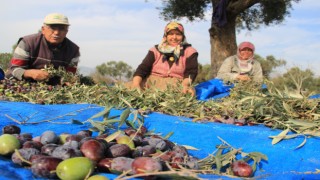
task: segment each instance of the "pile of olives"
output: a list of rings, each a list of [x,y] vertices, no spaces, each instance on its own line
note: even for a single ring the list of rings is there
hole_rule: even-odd
[[[184,168],[191,169],[199,169],[198,159],[189,155],[185,147],[177,145],[170,141],[152,133],[148,133],[146,128],[142,125],[139,129],[127,128],[122,131],[118,131],[112,134],[103,134],[93,137],[91,131],[87,130],[82,130],[75,134],[63,133],[58,135],[53,131],[44,131],[40,136],[32,137],[31,133],[21,133],[21,129],[15,125],[8,125],[2,128],[2,134],[0,137],[0,155],[11,159],[13,163],[25,167],[30,168],[35,177],[44,178],[77,179],[84,179],[100,172],[119,174],[125,172],[129,175],[152,173],[174,169]]]

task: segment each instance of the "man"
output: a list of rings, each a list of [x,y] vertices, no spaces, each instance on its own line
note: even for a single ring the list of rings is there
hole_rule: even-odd
[[[49,78],[48,72],[44,70],[45,66],[51,65],[55,68],[64,67],[66,71],[76,73],[80,55],[78,46],[67,38],[66,37],[70,25],[68,19],[64,14],[53,13],[46,16],[44,20],[43,26],[41,28],[41,32],[23,37],[19,39],[18,44],[15,50],[9,66],[7,77],[14,77],[19,80],[26,79],[32,79],[38,81],[45,80]]]

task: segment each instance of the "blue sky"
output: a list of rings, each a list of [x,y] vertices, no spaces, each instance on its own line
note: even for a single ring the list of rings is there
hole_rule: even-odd
[[[134,68],[139,65],[150,47],[160,42],[163,33],[163,29],[167,22],[159,18],[159,12],[156,8],[162,5],[160,0],[120,0],[57,0],[53,1],[35,0],[5,0],[1,2],[0,13],[1,26],[0,31],[0,52],[11,52],[12,47],[19,37],[29,34],[36,33],[41,27],[44,18],[48,13],[59,12],[68,16],[71,24],[68,37],[80,46],[81,56],[81,61],[79,65],[93,68],[98,65],[112,60],[117,61],[121,60],[126,62]],[[320,6],[320,0],[302,0],[299,4],[294,4],[290,15],[283,24],[270,27],[262,27],[258,30],[252,31],[251,32],[244,30],[237,34],[237,42],[246,41],[250,41],[254,43],[256,47],[256,53],[264,57],[268,55],[273,55],[279,59],[283,59],[287,61],[286,69],[296,65],[303,69],[308,68],[320,76],[320,59],[318,53],[320,50],[320,13],[318,13]],[[185,25],[187,39],[199,52],[199,62],[202,64],[210,64],[210,47],[208,30],[210,27],[211,10],[207,15],[207,21],[194,22],[180,21]],[[284,72],[284,69],[279,69],[278,73]]]

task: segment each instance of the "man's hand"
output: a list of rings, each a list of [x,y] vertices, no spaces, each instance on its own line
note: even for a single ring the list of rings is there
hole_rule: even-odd
[[[25,78],[31,78],[37,81],[40,81],[45,80],[49,78],[49,74],[48,72],[44,70],[34,69],[28,69],[30,70],[25,70],[24,75]]]

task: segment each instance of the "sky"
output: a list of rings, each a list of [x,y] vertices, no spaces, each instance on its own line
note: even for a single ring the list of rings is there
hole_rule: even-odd
[[[0,19],[1,23],[0,34],[0,53],[12,52],[12,47],[20,37],[38,32],[42,26],[44,18],[47,14],[55,12],[65,14],[69,19],[71,25],[68,32],[67,37],[79,46],[81,55],[79,66],[93,68],[109,61],[124,61],[134,69],[140,64],[150,48],[161,41],[163,30],[167,22],[160,18],[158,7],[161,7],[161,0],[57,0],[53,1],[39,0],[2,0],[0,8]],[[251,41],[256,47],[256,53],[263,57],[272,55],[277,59],[283,59],[287,61],[286,68],[278,69],[276,73],[282,73],[292,67],[297,66],[303,69],[309,68],[318,76],[320,73],[320,59],[319,55],[320,47],[320,0],[303,0],[298,3],[293,3],[293,8],[290,15],[282,24],[269,27],[263,26],[260,29],[252,31],[243,30],[237,34],[237,43],[244,41]],[[206,15],[206,20],[202,21],[190,22],[183,20],[179,21],[184,25],[187,41],[198,50],[199,54],[198,60],[202,64],[210,64],[210,45],[208,29],[210,28],[211,10]]]

